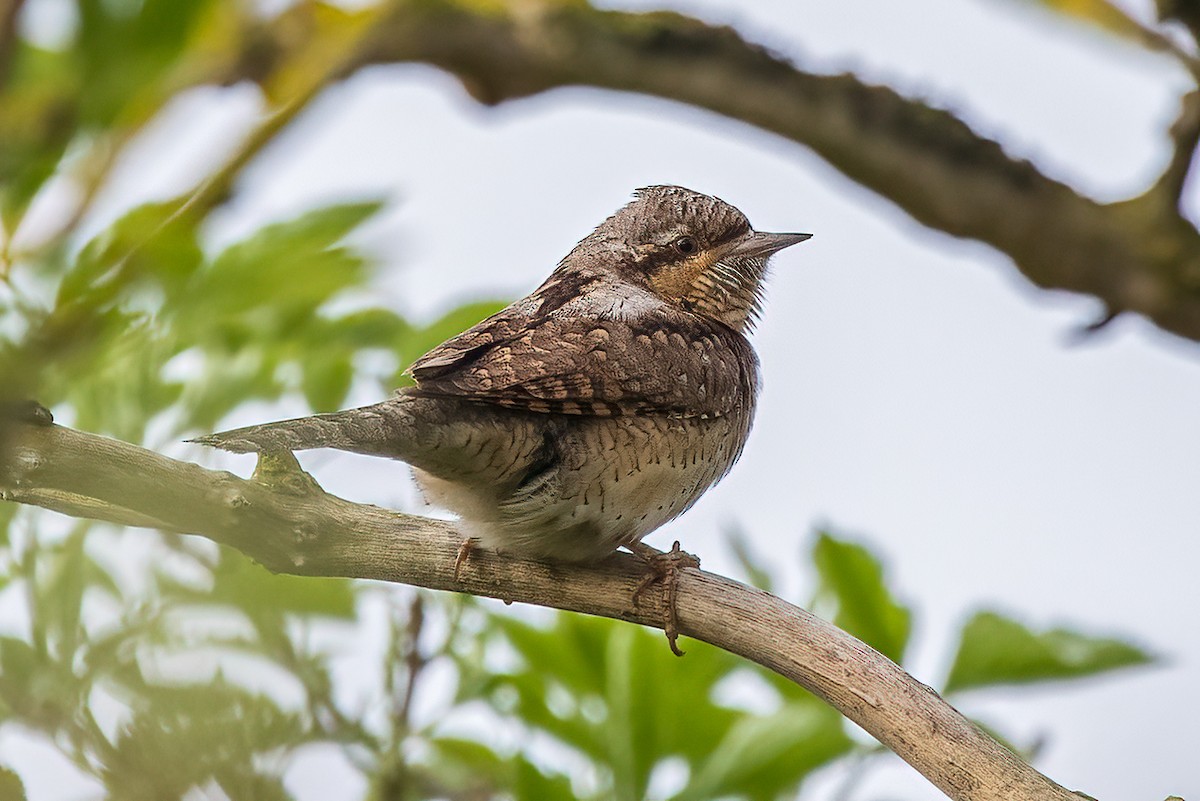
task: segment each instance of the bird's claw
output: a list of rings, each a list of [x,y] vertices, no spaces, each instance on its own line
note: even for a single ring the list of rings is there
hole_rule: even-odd
[[[468,537],[463,541],[458,550],[454,565],[453,577],[456,582],[460,581],[460,577],[461,571],[475,549],[478,541],[473,537]]]
[[[679,634],[676,604],[679,571],[685,568],[699,568],[700,564],[698,557],[681,550],[679,541],[675,541],[670,551],[663,552],[640,543],[629,546],[629,550],[645,562],[651,571],[639,584],[632,595],[634,606],[638,605],[640,596],[652,585],[661,582],[663,586],[663,627],[671,650],[677,656],[683,656],[685,652],[679,649],[677,642]]]

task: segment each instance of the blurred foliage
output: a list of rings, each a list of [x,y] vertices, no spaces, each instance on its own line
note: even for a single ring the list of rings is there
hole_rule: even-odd
[[[1004,684],[1023,684],[1086,676],[1113,669],[1150,663],[1153,659],[1146,652],[1121,640],[1089,637],[1068,629],[1056,629],[1037,635],[1021,624],[993,612],[978,612],[965,624],[945,687],[948,692]]]
[[[337,750],[362,776],[370,799],[608,798],[771,799],[793,796],[818,767],[875,752],[833,710],[790,683],[698,642],[683,661],[671,656],[658,632],[561,613],[535,624],[473,599],[367,589],[350,581],[272,576],[240,555],[194,539],[73,522],[0,503],[0,731],[19,730],[56,749],[108,796],[133,801],[220,793],[233,800],[292,798],[287,767],[314,746]],[[370,33],[382,4],[351,11],[303,0],[268,18],[254,4],[223,0],[80,0],[58,4],[69,14],[54,44],[26,36],[15,3],[0,8],[0,298],[0,372],[7,397],[36,397],[81,428],[137,441],[211,430],[244,403],[301,396],[314,411],[342,406],[355,380],[375,380],[380,394],[404,379],[390,367],[365,375],[359,355],[383,352],[399,367],[498,308],[496,301],[468,304],[424,325],[367,302],[373,267],[353,243],[356,230],[381,208],[377,200],[329,206],[269,225],[217,250],[207,234],[212,211],[228,201],[244,168],[340,69],[347,54]],[[137,133],[191,86],[221,86],[232,74],[251,75],[262,91],[262,123],[193,190],[131,208],[107,225],[94,202],[123,158],[138,159]],[[962,630],[945,691],[1078,678],[1149,660],[1129,644],[1058,629],[1041,635],[995,613],[979,613]],[[815,608],[895,660],[905,658],[913,612],[895,598],[877,557],[864,547],[823,533],[814,542]],[[381,595],[391,612],[378,678],[347,689],[337,652],[313,645],[321,636],[366,630]],[[264,26],[306,34],[304,52],[262,53],[257,44]],[[735,551],[750,581],[770,589],[778,580],[740,538]],[[24,798],[19,765],[0,763],[0,799]],[[454,695],[421,690],[426,675],[453,676]],[[756,704],[739,704],[736,689],[749,687]]]
[[[909,638],[911,626],[911,611],[894,600],[884,581],[882,566],[865,547],[837,541],[828,534],[820,534],[813,550],[813,561],[818,573],[817,593],[811,606],[815,612],[823,613],[828,604],[836,611],[824,614],[837,625],[871,645],[897,663],[901,662]]]
[[[1149,33],[1145,27],[1119,6],[1107,0],[1022,0],[1024,2],[1043,7],[1057,13],[1082,22],[1137,44],[1146,44]]]

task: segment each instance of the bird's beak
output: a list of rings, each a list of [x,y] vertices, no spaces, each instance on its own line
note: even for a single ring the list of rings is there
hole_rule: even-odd
[[[813,234],[803,233],[773,233],[752,231],[735,244],[728,255],[754,257],[767,257],[785,248],[811,238]]]

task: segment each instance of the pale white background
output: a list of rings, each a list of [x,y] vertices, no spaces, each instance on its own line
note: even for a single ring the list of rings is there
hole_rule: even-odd
[[[1038,628],[1067,623],[1089,632],[1125,634],[1165,657],[1164,665],[1063,688],[988,693],[963,704],[1021,738],[1050,737],[1038,767],[1060,782],[1103,799],[1156,800],[1173,793],[1200,797],[1200,644],[1197,525],[1200,520],[1200,345],[1167,337],[1139,319],[1123,319],[1083,345],[1070,345],[1072,332],[1100,314],[1095,300],[1034,290],[1002,254],[925,230],[799,146],[713,115],[666,102],[589,90],[565,90],[492,109],[479,108],[446,74],[415,66],[367,70],[320,101],[251,169],[238,197],[211,232],[214,244],[228,241],[264,223],[334,199],[381,194],[394,205],[358,239],[383,261],[377,300],[425,320],[464,299],[522,295],[540,282],[569,247],[643,184],[671,182],[719,195],[742,208],[758,229],[813,231],[815,238],[777,258],[764,319],[755,337],[766,379],[755,431],[738,468],[687,515],[649,540],[662,547],[678,537],[713,570],[735,571],[723,533],[735,522],[785,573],[785,595],[807,598],[812,579],[799,568],[814,526],[827,524],[884,552],[889,576],[918,611],[914,668],[920,679],[937,684],[945,676],[950,634],[970,610],[984,605],[1004,609]],[[726,22],[811,69],[854,71],[953,110],[1021,157],[1103,200],[1139,192],[1168,159],[1166,132],[1185,78],[1173,64],[1006,0],[787,2],[783,0],[630,2],[620,7],[673,6],[715,22]],[[252,90],[238,88],[191,93],[150,130],[108,194],[97,228],[133,202],[178,191],[194,180],[251,125],[260,106]],[[403,466],[318,454],[307,461],[328,489],[356,499],[416,508]],[[89,797],[95,785],[72,776],[45,747],[11,736],[0,740],[5,760],[39,768],[24,771],[32,801]],[[362,790],[334,754],[316,754],[291,772],[289,784],[301,799],[354,798]],[[939,794],[900,763],[873,774],[859,798],[933,799]],[[379,646],[368,632],[343,664],[351,698]],[[823,776],[807,797],[827,798],[837,777]],[[249,463],[231,457],[213,461],[242,471]],[[1127,4],[1149,18],[1151,2]]]

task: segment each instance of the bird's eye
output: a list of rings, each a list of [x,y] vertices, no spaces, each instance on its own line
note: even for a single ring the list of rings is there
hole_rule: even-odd
[[[680,254],[687,255],[691,255],[697,251],[697,246],[696,242],[692,237],[684,236],[679,238],[673,243],[675,248]]]

